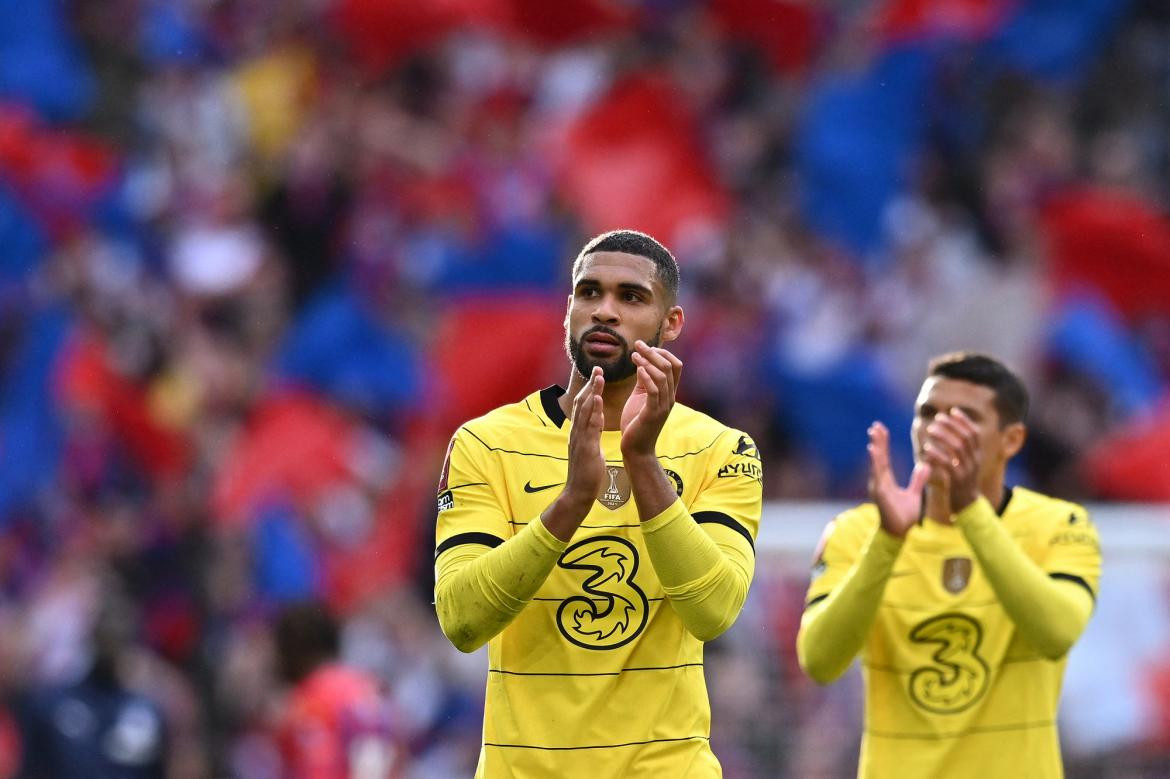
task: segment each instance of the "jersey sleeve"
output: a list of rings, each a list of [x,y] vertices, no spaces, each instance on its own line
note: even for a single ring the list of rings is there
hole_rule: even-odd
[[[828,525],[815,557],[812,578],[797,638],[797,654],[800,665],[811,678],[820,683],[830,683],[845,672],[863,646],[875,618],[886,583],[904,542],[888,534],[867,518],[868,507],[861,507],[841,515]]]
[[[859,507],[847,511],[836,517],[826,525],[815,551],[810,576],[810,582],[806,595],[806,605],[811,605],[824,599],[841,583],[857,561],[867,536],[860,531],[864,526],[862,515],[864,509]]]
[[[713,445],[724,447],[697,497],[688,508],[680,499],[659,515],[643,523],[643,535],[650,558],[671,606],[691,634],[704,641],[713,639],[733,624],[742,609],[754,573],[755,559],[754,544],[762,508],[762,473],[759,456],[749,436],[731,430],[732,436],[720,436]]]
[[[1067,653],[1085,628],[1092,612],[1095,587],[1099,577],[1099,554],[1096,550],[1096,534],[1088,525],[1087,517],[1073,513],[1073,526],[1083,521],[1084,527],[1065,541],[1062,531],[1049,532],[1049,552],[1043,561],[1038,561],[1026,553],[1005,529],[986,498],[982,497],[955,515],[955,522],[967,540],[983,572],[1019,635],[1049,659],[1057,659]],[[1069,570],[1053,570],[1052,565]]]
[[[525,607],[543,583],[567,544],[554,537],[538,518],[525,524],[522,530],[512,536],[505,508],[492,489],[501,482],[485,458],[476,454],[477,441],[467,442],[461,429],[452,440],[439,484],[435,571],[435,608],[442,630],[455,647],[466,652],[473,651],[505,628]]]
[[[762,462],[756,446],[750,437],[739,431],[730,429],[715,442],[716,451],[709,466],[710,472],[701,491],[689,508],[692,517],[719,545],[738,546],[745,551],[753,554],[762,510]]]
[[[436,560],[448,551],[469,544],[491,547],[498,546],[510,535],[510,525],[501,501],[495,492],[494,484],[499,483],[499,475],[489,461],[487,450],[464,428],[460,428],[450,441],[440,477],[437,495]]]
[[[1063,517],[1054,525],[1047,542],[1048,549],[1043,568],[1050,578],[1073,583],[1083,587],[1096,600],[1100,580],[1102,561],[1098,532],[1085,509],[1078,505],[1070,504],[1067,519]]]

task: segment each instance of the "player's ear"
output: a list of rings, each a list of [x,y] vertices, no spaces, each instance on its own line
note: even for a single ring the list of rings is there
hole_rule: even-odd
[[[670,342],[676,340],[681,333],[684,325],[684,316],[683,309],[677,305],[673,305],[667,309],[662,322],[662,331],[661,338],[662,342]]]
[[[1004,428],[1002,436],[1003,448],[1003,452],[1005,461],[1016,455],[1022,448],[1026,440],[1027,431],[1025,425],[1021,422],[1016,422],[1008,425]]]
[[[572,307],[573,295],[569,294],[567,297],[565,314],[563,324],[567,331],[569,326],[571,307]]]

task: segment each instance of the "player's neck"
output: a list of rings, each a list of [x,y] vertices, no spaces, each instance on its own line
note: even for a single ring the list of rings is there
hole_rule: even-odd
[[[615,431],[620,429],[622,411],[636,384],[636,374],[626,379],[615,382],[607,382],[603,391],[603,400],[605,420],[603,430],[608,431]],[[567,418],[571,420],[574,400],[586,381],[574,368],[571,372],[567,390],[558,399],[558,403]]]
[[[924,515],[932,520],[948,525],[954,523],[950,511],[950,498],[948,493],[945,489],[932,484],[927,487],[925,497],[925,506]],[[1003,503],[1005,475],[1000,472],[989,476],[980,484],[980,492],[991,504],[998,511]]]
[[[981,483],[980,488],[982,494],[990,503],[993,508],[998,512],[1003,508],[1005,488],[1005,474],[1002,470],[989,476]]]

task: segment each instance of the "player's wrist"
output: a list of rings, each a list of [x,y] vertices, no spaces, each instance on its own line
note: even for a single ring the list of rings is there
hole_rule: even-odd
[[[597,490],[590,490],[579,485],[567,484],[558,497],[553,502],[563,511],[575,515],[580,515],[581,520],[586,515],[597,496]]]
[[[653,447],[648,450],[641,447],[629,448],[622,446],[623,463],[628,472],[640,471],[647,472],[660,471],[661,467]]]
[[[979,513],[985,508],[993,513],[995,509],[992,509],[990,504],[981,493],[976,493],[973,498],[961,505],[956,502],[957,507],[954,511],[952,516],[956,524],[964,524],[967,519]]]
[[[587,514],[589,509],[589,503],[583,503],[579,495],[570,495],[566,488],[549,506],[541,516],[541,520],[545,527],[554,537],[563,542],[569,542]]]
[[[951,507],[953,516],[957,516],[962,514],[971,508],[978,502],[981,495],[977,490],[972,492],[956,492],[952,489],[951,498]]]

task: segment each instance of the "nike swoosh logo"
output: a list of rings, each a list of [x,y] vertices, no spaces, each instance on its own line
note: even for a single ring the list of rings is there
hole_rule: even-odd
[[[524,491],[527,493],[535,493],[555,487],[563,483],[561,482],[554,483],[540,486],[533,486],[529,480],[524,486]]]

